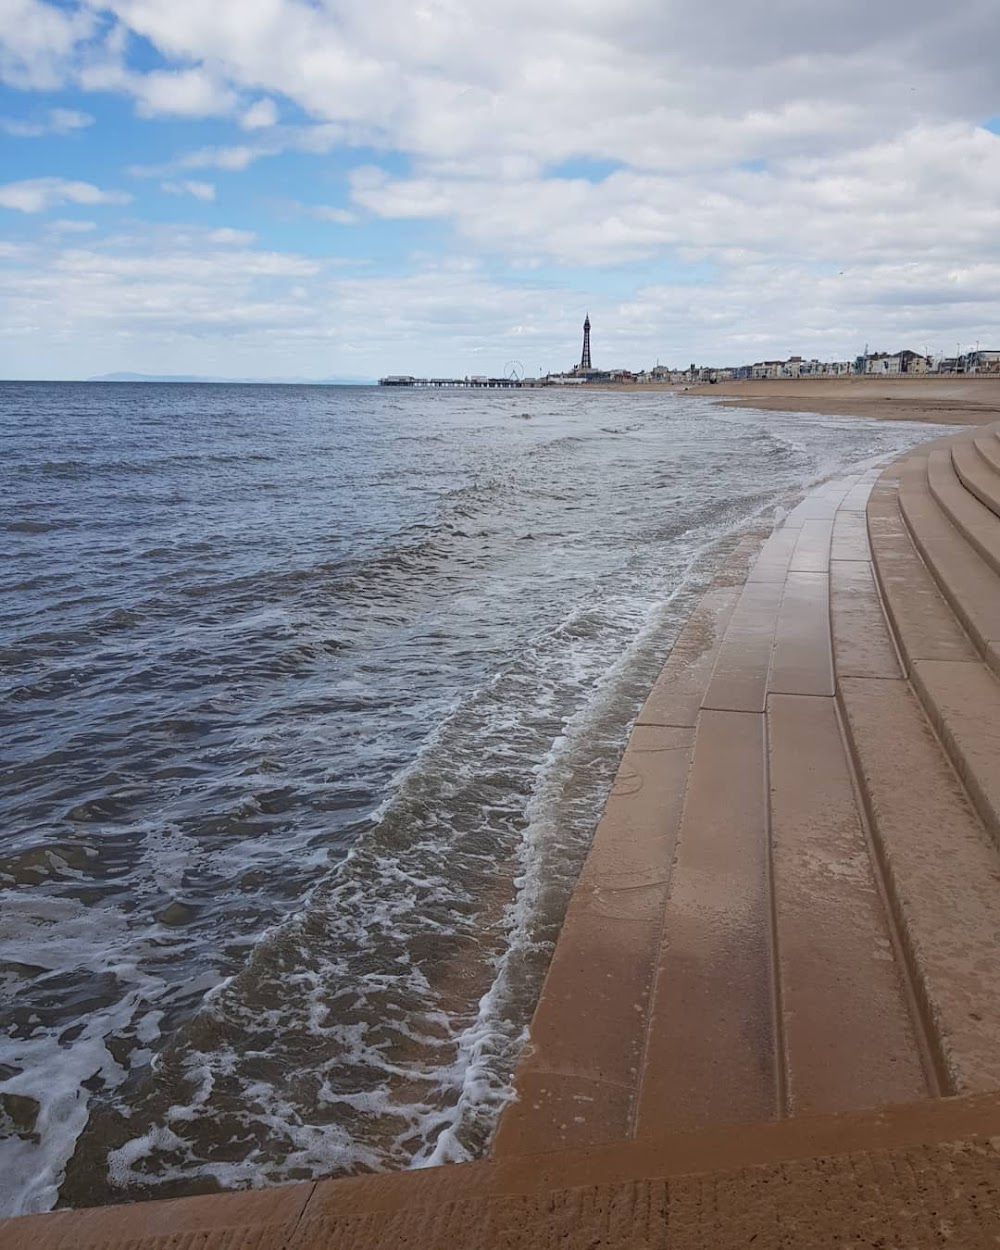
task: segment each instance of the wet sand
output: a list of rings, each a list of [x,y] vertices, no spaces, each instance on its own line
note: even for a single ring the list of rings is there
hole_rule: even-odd
[[[1000,378],[847,377],[843,378],[732,382],[669,387],[677,393],[713,397],[723,406],[925,422],[937,424],[976,425],[995,421],[1000,413]]]

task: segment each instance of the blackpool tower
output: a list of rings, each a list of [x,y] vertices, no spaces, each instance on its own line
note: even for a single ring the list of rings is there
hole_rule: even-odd
[[[589,314],[588,312],[583,327],[583,344],[581,360],[579,368],[579,372],[591,371],[592,367],[591,363],[590,340],[590,327]]]

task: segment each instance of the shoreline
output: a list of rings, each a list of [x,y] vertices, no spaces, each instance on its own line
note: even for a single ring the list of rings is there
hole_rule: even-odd
[[[853,416],[884,420],[912,421],[932,424],[981,425],[995,421],[1000,413],[1000,378],[857,377],[853,378],[750,381],[663,388],[679,394],[713,398],[719,406],[840,416]]]
[[[677,395],[712,399],[718,406],[763,410],[962,426],[988,424],[1000,418],[1000,376],[973,378],[899,377],[861,377],[742,381],[685,385],[674,383],[592,384],[591,389],[628,393],[671,392]]]

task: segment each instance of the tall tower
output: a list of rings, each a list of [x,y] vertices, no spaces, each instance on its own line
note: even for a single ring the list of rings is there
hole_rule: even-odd
[[[583,344],[581,360],[579,367],[580,371],[590,371],[592,367],[591,363],[590,340],[590,327],[589,314],[588,312],[583,327]]]

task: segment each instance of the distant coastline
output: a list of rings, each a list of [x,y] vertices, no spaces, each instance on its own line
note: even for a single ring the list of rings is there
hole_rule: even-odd
[[[352,386],[375,385],[375,379],[360,377],[335,377],[320,379],[293,377],[248,378],[189,375],[151,375],[128,372],[117,372],[89,377],[82,380],[90,382],[167,383],[237,385],[279,385]]]

